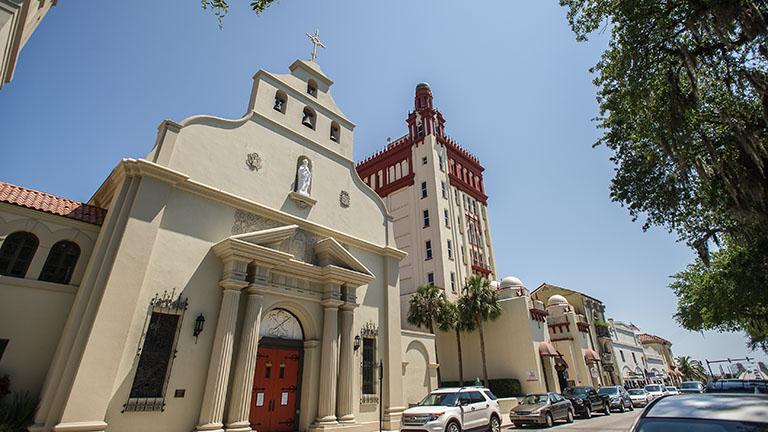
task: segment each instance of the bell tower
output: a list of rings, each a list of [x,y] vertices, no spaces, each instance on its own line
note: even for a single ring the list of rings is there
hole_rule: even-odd
[[[427,83],[421,83],[416,86],[414,105],[414,111],[410,113],[407,119],[407,123],[409,127],[409,135],[412,140],[416,141],[428,135],[434,135],[442,137],[444,134],[444,125],[445,121],[439,111],[434,108],[432,91]]]

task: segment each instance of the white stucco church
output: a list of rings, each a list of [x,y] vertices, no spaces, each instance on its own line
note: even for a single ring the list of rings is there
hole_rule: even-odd
[[[256,72],[245,116],[236,120],[197,115],[179,123],[167,120],[160,125],[156,142],[145,158],[121,160],[86,205],[6,183],[0,184],[0,375],[9,374],[13,388],[39,395],[39,404],[31,431],[210,431],[379,430],[379,409],[383,410],[384,429],[397,429],[407,394],[423,394],[436,385],[433,335],[401,331],[399,263],[406,255],[395,247],[391,218],[381,198],[358,177],[352,157],[354,124],[340,110],[329,93],[332,83],[315,61],[295,60],[288,74]],[[39,321],[40,309],[51,319]]]

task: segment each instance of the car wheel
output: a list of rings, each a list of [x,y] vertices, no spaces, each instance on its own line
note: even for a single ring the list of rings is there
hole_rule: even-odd
[[[625,406],[625,402],[622,400],[619,407],[619,411],[620,413],[624,413],[626,409]]]
[[[461,428],[457,422],[455,421],[451,421],[446,427],[446,432],[461,432]]]
[[[629,410],[632,411],[634,411],[634,403],[632,403],[630,402],[629,406]]]
[[[566,418],[566,422],[569,423],[573,423],[574,419],[574,415],[572,411],[569,409],[567,412]]]
[[[547,413],[545,416],[546,426],[548,428],[553,426],[554,424],[554,420],[551,413]]]
[[[591,418],[592,415],[590,406],[585,406],[583,416],[583,418],[587,419]]]
[[[610,406],[609,403],[604,403],[603,405],[604,409],[603,410],[603,414],[607,416],[611,414]]]
[[[489,425],[489,432],[500,432],[501,430],[501,423],[499,419],[494,414],[491,418]]]

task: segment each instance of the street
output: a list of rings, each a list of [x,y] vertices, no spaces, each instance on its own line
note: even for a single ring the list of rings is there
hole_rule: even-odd
[[[608,432],[624,432],[628,431],[636,417],[643,411],[637,408],[633,411],[622,413],[613,413],[609,416],[595,414],[592,418],[587,420],[576,418],[572,424],[568,424],[563,422],[558,422],[554,427],[546,430],[569,431],[585,431]],[[513,431],[518,429],[510,425],[506,425],[503,429],[505,431]],[[536,429],[535,425],[522,428],[523,430]]]

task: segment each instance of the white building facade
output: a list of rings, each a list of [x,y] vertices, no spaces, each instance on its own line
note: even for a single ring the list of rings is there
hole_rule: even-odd
[[[647,363],[644,350],[639,340],[640,330],[633,324],[610,319],[609,321],[615,361],[616,366],[620,373],[621,383],[630,387],[639,387],[643,386],[647,383],[646,378],[645,371]]]

